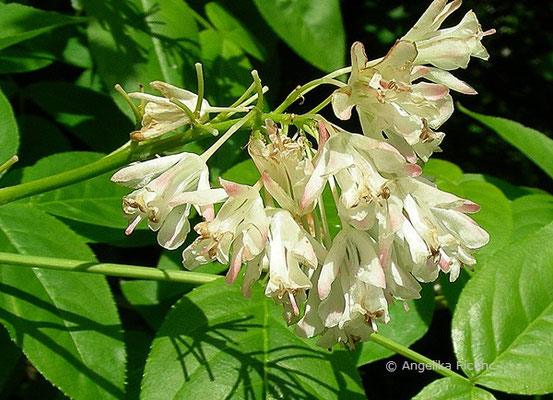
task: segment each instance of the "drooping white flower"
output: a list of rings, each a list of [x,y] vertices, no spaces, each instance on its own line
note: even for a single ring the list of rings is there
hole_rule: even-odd
[[[389,321],[388,306],[385,294],[386,278],[377,253],[377,244],[367,233],[347,227],[337,234],[317,279],[317,290],[311,290],[303,318],[299,321],[296,331],[299,335],[309,337],[320,334],[318,345],[329,348],[340,341],[352,349],[358,341],[366,341],[376,329],[376,319],[385,323]]]
[[[183,263],[186,268],[193,269],[216,259],[223,264],[231,263],[227,274],[227,282],[232,283],[237,277],[243,263],[254,261],[260,266],[263,260],[255,258],[264,251],[267,240],[269,221],[264,209],[263,203],[258,190],[252,187],[231,182],[220,179],[220,182],[229,198],[222,206],[214,219],[199,223],[195,229],[200,236],[189,246],[183,251]],[[232,250],[232,257],[229,256]]]
[[[267,248],[268,256],[268,268],[269,280],[266,287],[265,294],[274,299],[276,303],[284,306],[284,315],[288,322],[299,315],[299,309],[298,305],[304,302],[306,298],[306,290],[311,288],[310,274],[309,269],[313,270],[317,268],[318,260],[314,246],[322,247],[308,235],[306,231],[300,227],[288,211],[280,210],[272,212],[269,232],[269,243]],[[326,253],[323,248],[319,253]]]
[[[414,62],[418,54],[415,44],[409,41],[398,41],[383,59],[369,65],[363,46],[360,42],[354,43],[351,49],[352,71],[346,87],[336,90],[331,100],[335,114],[341,119],[350,119],[352,108],[357,107],[363,129],[363,133],[378,140],[387,140],[395,147],[411,162],[415,162],[417,153],[424,161],[437,149],[444,135],[436,130],[453,114],[453,102],[447,86],[426,82],[412,83],[421,76],[412,74]]]
[[[375,211],[373,201],[388,196],[386,185],[389,179],[397,174],[415,176],[421,174],[419,165],[407,163],[403,156],[393,147],[387,143],[341,130],[337,131],[330,127],[334,132],[324,145],[318,156],[314,170],[306,186],[300,205],[306,210],[320,196],[327,182],[329,177],[333,176],[341,190],[340,201],[337,205],[339,214],[357,228],[365,230],[370,228],[374,221]]]
[[[479,206],[469,200],[462,199],[452,194],[441,191],[425,179],[403,177],[389,183],[390,196],[381,207],[378,230],[381,260],[385,267],[400,268],[414,276],[417,280],[426,282],[435,280],[440,270],[450,274],[450,281],[455,280],[458,276],[462,265],[473,266],[476,262],[471,253],[487,244],[490,235],[465,214],[479,211]]]
[[[415,43],[417,50],[417,55],[414,63],[419,65],[430,64],[444,70],[450,70],[467,67],[471,57],[476,57],[485,60],[489,59],[489,54],[481,42],[483,37],[495,33],[494,29],[483,32],[480,24],[474,12],[472,11],[467,12],[460,23],[453,27],[445,29],[440,28],[445,19],[461,6],[461,0],[455,0],[448,4],[448,0],[434,0],[429,7],[413,27],[401,40],[407,40]]]
[[[171,199],[175,196],[183,193],[209,189],[209,171],[204,161],[198,155],[189,153],[182,153],[177,155],[162,157],[139,163],[123,168],[112,176],[112,181],[123,186],[135,189],[132,193],[123,197],[123,213],[131,221],[125,233],[130,234],[142,220],[147,220],[151,230],[158,231],[158,241],[161,246],[168,249],[174,249],[182,245],[190,229],[188,218],[192,204],[196,206],[199,212],[207,216],[212,212],[212,204],[221,196],[221,192],[214,192],[215,197],[211,196],[203,201],[197,200],[175,206],[169,204]]]
[[[300,202],[308,179],[313,170],[312,163],[305,157],[303,138],[294,140],[280,133],[277,126],[271,121],[267,119],[266,123],[269,136],[269,143],[265,143],[262,139],[253,138],[249,141],[248,150],[250,155],[261,175],[265,188],[283,209],[287,210],[296,216],[304,215],[306,211],[301,209]]]
[[[190,91],[176,87],[167,83],[159,81],[154,81],[149,84],[151,88],[161,93],[164,97],[156,96],[140,92],[129,93],[129,97],[146,101],[142,123],[142,128],[131,133],[131,138],[136,141],[142,141],[157,137],[183,126],[191,123],[190,117],[180,108],[170,100],[175,100],[183,104],[193,111],[196,106],[198,96]],[[199,118],[203,119],[209,111],[210,105],[207,100],[203,98]]]

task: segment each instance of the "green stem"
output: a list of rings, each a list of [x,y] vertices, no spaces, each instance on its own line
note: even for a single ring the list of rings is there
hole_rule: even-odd
[[[198,89],[196,107],[195,105],[194,113],[199,117],[202,105],[204,98],[204,80],[202,64],[200,63],[196,63],[195,66],[197,77],[197,81]]]
[[[290,105],[307,93],[318,86],[325,83],[332,84],[336,84],[333,78],[350,72],[352,67],[346,67],[335,71],[320,78],[307,83],[303,85],[298,87],[288,95],[284,102],[279,105],[274,111],[276,113],[281,113],[287,109]]]
[[[190,7],[189,6],[189,11],[196,20],[205,28],[209,30],[216,30],[209,22],[198,13]]]
[[[263,95],[263,87],[257,71],[255,70],[251,71],[251,73],[254,80],[255,85],[257,94],[258,95],[257,102],[257,106],[259,109],[261,113],[263,109],[263,100],[264,102]]]
[[[253,82],[239,98],[233,103],[229,106],[231,108],[236,107],[240,105],[246,100],[247,100],[251,93],[255,90],[256,86],[255,82]],[[213,118],[211,122],[218,122],[225,119],[230,113],[220,113],[220,114]]]
[[[391,350],[409,359],[422,364],[432,365],[432,370],[445,377],[451,377],[461,379],[468,381],[467,378],[425,356],[410,349],[396,342],[377,333],[373,333],[370,337],[371,341]]]
[[[138,109],[127,93],[120,84],[116,84],[114,88],[123,98],[129,106],[131,109],[134,115],[135,119],[135,128],[139,129],[141,122],[142,118],[142,114]]]
[[[12,165],[19,161],[19,159],[17,155],[15,155],[8,159],[7,161],[0,165],[0,173],[7,171]]]
[[[103,263],[99,263],[87,261],[34,256],[11,253],[0,252],[0,264],[4,264],[66,271],[71,272],[80,272],[97,274],[128,278],[134,278],[197,284],[205,284],[216,280],[223,279],[223,277],[216,275],[178,270],[163,270],[155,268],[121,264]]]
[[[221,146],[251,118],[257,114],[252,111],[247,114],[237,122],[229,128],[225,134],[220,137],[217,141],[202,154],[202,159],[206,162]]]
[[[36,180],[9,187],[0,188],[0,205],[5,204],[23,198],[52,190],[86,180],[113,170],[134,161],[143,161],[168,151],[177,149],[183,145],[192,141],[211,136],[207,131],[194,127],[183,134],[156,141],[139,143],[134,146],[125,146],[103,158],[81,167]],[[210,125],[214,129],[224,130],[229,128],[241,119],[234,119]]]
[[[306,113],[309,114],[315,114],[317,113],[329,104],[332,100],[332,95],[330,95],[322,102],[311,110]]]

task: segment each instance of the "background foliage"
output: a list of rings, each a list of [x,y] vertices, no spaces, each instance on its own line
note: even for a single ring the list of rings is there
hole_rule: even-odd
[[[214,396],[318,398],[411,398],[492,398],[512,398],[525,394],[540,395],[552,392],[553,256],[550,244],[553,232],[552,161],[553,149],[549,94],[553,89],[553,36],[548,28],[553,4],[466,0],[464,9],[474,8],[485,28],[495,27],[499,32],[485,41],[492,57],[489,63],[476,60],[459,76],[480,91],[479,97],[456,97],[465,106],[445,126],[444,152],[425,166],[425,174],[435,176],[440,187],[483,205],[475,220],[491,233],[491,243],[478,254],[477,273],[463,273],[457,282],[425,287],[423,299],[410,305],[408,314],[399,305],[391,309],[392,324],[381,327],[381,334],[441,362],[496,362],[496,371],[463,371],[486,391],[450,377],[436,380],[436,373],[399,370],[391,374],[385,370],[386,359],[402,364],[405,359],[371,342],[351,354],[339,349],[329,354],[293,336],[279,319],[278,310],[257,290],[252,300],[244,300],[236,288],[213,283],[194,289],[184,284],[118,279],[0,265],[0,323],[0,398],[30,399],[169,398],[204,398],[204,389]],[[348,63],[347,47],[360,39],[374,58],[384,55],[394,40],[408,30],[426,6],[426,2],[309,0],[277,1],[124,0],[120,1],[77,0],[0,2],[0,164],[17,152],[21,160],[0,181],[0,187],[26,182],[89,163],[125,143],[133,123],[129,111],[112,88],[118,82],[131,92],[153,80],[163,80],[195,91],[194,62],[204,63],[209,102],[215,105],[228,105],[250,84],[250,69],[256,68],[269,88],[268,103],[274,105],[296,86]],[[153,266],[163,269],[181,268],[179,252],[160,252],[151,233],[142,228],[130,238],[124,237],[119,198],[126,192],[109,183],[106,175],[0,207],[0,250],[5,252]],[[212,161],[212,174],[250,184],[258,178],[249,161],[233,166],[244,158],[245,135],[236,135]],[[322,89],[291,111],[304,112],[329,94]],[[217,274],[226,267],[212,263],[202,271]],[[209,142],[188,144],[188,151],[201,151]],[[539,130],[535,131],[519,124],[485,115],[508,118]]]

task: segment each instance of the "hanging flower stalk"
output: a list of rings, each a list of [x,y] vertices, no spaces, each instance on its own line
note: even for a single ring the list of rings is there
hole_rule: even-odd
[[[265,276],[265,294],[283,307],[283,316],[302,337],[319,337],[318,345],[329,348],[339,342],[353,349],[356,343],[368,340],[379,324],[390,322],[389,307],[395,303],[420,298],[421,282],[433,282],[442,271],[454,282],[462,268],[475,265],[474,252],[486,244],[490,236],[467,215],[479,211],[479,205],[438,189],[422,172],[421,167],[438,148],[445,135],[440,129],[455,110],[450,90],[473,95],[477,91],[448,71],[467,67],[471,57],[489,58],[480,40],[494,31],[483,32],[474,13],[469,11],[456,27],[441,29],[443,21],[462,4],[458,1],[435,0],[413,28],[393,46],[385,57],[369,62],[362,44],[356,41],[351,48],[351,73],[346,85],[330,78],[319,81],[337,86],[330,98],[336,118],[343,120],[358,116],[362,133],[350,133],[315,113],[302,116],[262,112],[264,90],[256,73],[252,73],[257,94],[246,101],[249,91],[233,108],[212,107],[203,97],[203,85],[199,95],[156,81],[150,85],[165,97],[132,92],[129,97],[142,99],[140,129],[130,134],[135,142],[152,139],[179,128],[202,127],[212,113],[246,113],[203,155],[181,153],[131,165],[114,174],[113,181],[136,190],[123,198],[123,212],[129,219],[128,235],[143,219],[158,236],[159,245],[172,250],[183,245],[190,230],[188,219],[193,206],[203,220],[193,228],[199,236],[183,251],[183,267],[193,270],[215,260],[228,265],[227,284],[241,277],[243,294],[248,297],[255,282]],[[211,188],[207,161],[221,146],[239,128],[252,131],[247,150],[259,172],[258,184],[249,186],[219,179],[219,188]],[[341,230],[332,238],[326,216],[335,209],[341,222]],[[324,191],[331,192],[334,204],[322,202]],[[215,214],[216,203],[223,203]],[[257,107],[248,106],[257,99]]]

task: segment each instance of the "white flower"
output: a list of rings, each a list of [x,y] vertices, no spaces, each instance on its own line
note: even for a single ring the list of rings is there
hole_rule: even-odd
[[[462,265],[473,266],[476,262],[472,254],[475,250],[484,246],[489,240],[489,235],[464,213],[473,213],[479,211],[479,206],[472,202],[442,191],[422,178],[413,178],[403,177],[389,183],[390,196],[380,208],[378,231],[381,259],[385,267],[400,268],[410,273],[419,280],[427,282],[436,279],[440,269],[449,274],[451,282],[458,277]],[[400,281],[405,279],[398,276],[396,283],[401,285]],[[414,289],[412,282],[408,284]]]
[[[490,57],[481,41],[483,37],[495,33],[494,29],[483,32],[474,11],[467,12],[460,23],[452,28],[440,29],[443,22],[447,17],[460,7],[462,1],[456,0],[449,3],[445,0],[434,0],[430,6],[413,27],[401,40],[409,40],[415,43],[418,53],[414,62],[419,65],[430,64],[445,70],[450,70],[467,67],[471,56],[486,60]]]
[[[131,133],[131,138],[136,141],[142,141],[157,137],[188,124],[192,122],[187,114],[170,100],[176,100],[194,111],[198,99],[197,95],[191,92],[160,81],[154,81],[149,84],[151,88],[163,94],[164,98],[140,92],[129,93],[129,97],[136,98],[147,102],[144,108],[144,113],[142,121],[142,128]],[[202,119],[209,113],[210,106],[207,100],[203,99],[200,112],[199,118]]]
[[[317,160],[315,168],[305,188],[301,203],[304,209],[308,208],[321,194],[330,176],[334,176],[341,190],[340,201],[337,205],[339,214],[358,229],[369,229],[374,221],[375,211],[373,201],[388,197],[388,192],[386,186],[389,179],[397,174],[415,176],[420,174],[421,170],[417,164],[409,164],[396,149],[384,142],[378,141],[364,136],[343,131],[332,134],[321,150]]]
[[[298,224],[288,211],[279,210],[272,213],[269,231],[268,257],[269,277],[265,292],[266,296],[273,297],[276,303],[282,304],[285,308],[284,314],[289,323],[295,315],[296,318],[299,314],[298,303],[304,303],[306,290],[312,287],[308,274],[310,275],[309,269],[314,270],[318,264],[318,259],[313,244],[318,245]]]
[[[312,164],[305,156],[303,138],[295,140],[280,134],[275,124],[268,119],[266,123],[270,142],[266,144],[260,138],[252,138],[249,143],[248,148],[250,155],[261,175],[265,188],[278,203],[280,207],[289,211],[296,216],[301,216],[307,212],[300,207],[300,201],[308,179],[313,170]]]
[[[162,157],[139,163],[123,168],[112,176],[111,180],[123,186],[137,189],[128,195],[123,197],[123,210],[125,215],[131,221],[125,233],[130,234],[143,219],[147,219],[150,229],[158,232],[158,241],[161,246],[170,249],[175,249],[183,243],[190,229],[188,218],[192,204],[196,206],[201,213],[205,215],[212,213],[212,204],[218,200],[212,197],[204,201],[199,200],[174,206],[169,204],[170,200],[178,194],[200,190],[205,190],[209,188],[209,171],[204,161],[198,155],[187,153],[182,153],[177,155]]]
[[[363,45],[359,42],[354,43],[351,49],[352,71],[346,87],[336,90],[331,100],[335,114],[341,119],[350,119],[352,108],[357,106],[364,134],[379,140],[387,140],[412,162],[416,162],[416,153],[425,161],[437,149],[445,134],[435,131],[453,114],[453,102],[447,86],[426,82],[412,83],[421,75],[413,75],[413,64],[417,56],[417,50],[414,43],[407,41],[398,41],[384,58],[371,65],[367,65],[368,60],[365,54]]]
[[[194,228],[200,236],[188,247],[183,251],[183,265],[190,270],[216,259],[223,264],[231,263],[227,275],[227,282],[232,283],[237,277],[243,263],[255,260],[264,250],[267,239],[269,221],[265,213],[263,203],[258,190],[252,187],[231,182],[220,179],[220,182],[229,198],[223,205],[213,220],[202,222]],[[262,260],[258,259],[254,265],[261,265]],[[230,258],[231,246],[232,248],[232,257]]]
[[[353,349],[357,342],[367,340],[376,329],[376,319],[386,323],[389,319],[387,302],[385,293],[386,278],[377,254],[377,244],[366,232],[347,227],[336,236],[325,260],[317,280],[317,291],[310,291],[305,314],[298,324],[296,331],[299,335],[309,337],[320,334],[318,345],[329,348],[336,343],[341,342]]]

